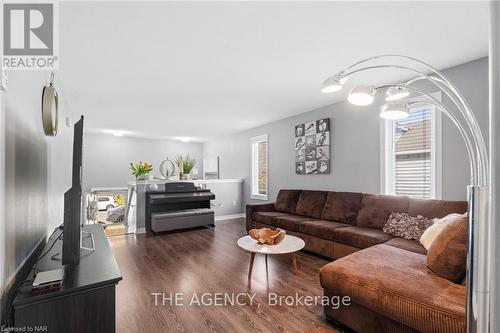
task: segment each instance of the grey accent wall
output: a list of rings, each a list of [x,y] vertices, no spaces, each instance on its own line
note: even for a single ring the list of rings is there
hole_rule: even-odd
[[[368,107],[357,107],[345,102],[330,105],[308,112],[255,128],[235,135],[218,138],[204,144],[204,156],[219,156],[221,178],[244,178],[244,200],[250,203],[250,137],[269,133],[269,171],[270,201],[274,200],[279,190],[285,188],[317,189],[347,191],[380,193],[380,127],[379,109],[381,99]],[[332,142],[332,175],[296,175],[294,167],[294,125],[323,118],[331,117],[333,131]],[[461,200],[466,199],[466,184],[468,184],[468,163],[465,147],[455,126],[443,115],[442,179],[443,185],[443,198]],[[478,119],[487,141],[488,121],[488,63],[486,57],[444,71],[463,93],[468,100]],[[424,85],[425,90],[432,92],[437,90]],[[443,97],[444,104],[451,102]],[[360,77],[357,82],[363,82]]]
[[[204,184],[206,188],[211,190],[211,192],[215,194],[215,200],[212,200],[212,208],[215,212],[216,219],[218,217],[237,214],[241,213],[243,209],[243,204],[242,187],[243,183],[239,182],[210,182],[212,183]]]
[[[135,180],[129,169],[130,162],[134,162],[145,161],[154,164],[153,176],[160,176],[158,168],[160,164],[167,156],[175,162],[176,156],[180,154],[184,155],[189,154],[192,158],[196,159],[196,167],[199,175],[202,175],[202,153],[203,149],[201,143],[183,143],[178,141],[168,140],[159,140],[145,139],[125,136],[117,137],[112,135],[92,133],[84,133],[83,174],[84,191],[89,191],[91,187],[127,187],[128,181]]]
[[[64,117],[68,112],[61,106],[59,134],[50,139],[43,134],[40,108],[42,88],[49,77],[49,73],[36,71],[11,71],[9,75],[8,92],[2,92],[2,120],[0,124],[2,160],[2,205],[0,226],[1,280],[2,293],[22,264],[40,242],[45,240],[45,235],[52,232],[54,228],[62,222],[63,210],[63,193],[71,184],[71,155],[72,129],[64,126]]]
[[[465,96],[480,125],[486,143],[488,146],[489,136],[489,98],[488,65],[488,58],[486,57],[445,71],[445,73],[449,78]],[[442,168],[443,172],[443,198],[448,199],[466,199],[466,185],[469,184],[469,164],[464,143],[455,126],[443,115],[443,164]],[[448,98],[443,97],[443,103],[447,104],[451,103]]]

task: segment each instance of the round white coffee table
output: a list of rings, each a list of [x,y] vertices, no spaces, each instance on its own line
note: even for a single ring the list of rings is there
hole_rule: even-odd
[[[292,270],[294,274],[297,274],[297,265],[295,253],[305,247],[305,242],[301,239],[295,236],[287,235],[285,237],[279,244],[275,245],[270,245],[260,244],[249,236],[248,235],[238,239],[237,243],[239,247],[247,251],[251,252],[250,265],[249,264],[248,280],[251,280],[254,259],[256,253],[265,254],[266,264],[267,268],[267,255],[291,254],[292,264]]]

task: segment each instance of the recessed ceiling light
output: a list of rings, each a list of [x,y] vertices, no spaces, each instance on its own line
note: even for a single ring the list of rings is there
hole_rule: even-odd
[[[126,134],[126,131],[120,130],[112,130],[108,132],[112,134],[112,135],[120,137]]]

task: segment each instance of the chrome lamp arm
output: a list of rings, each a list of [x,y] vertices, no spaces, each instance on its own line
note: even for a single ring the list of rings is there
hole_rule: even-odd
[[[490,275],[491,270],[490,257],[490,238],[489,231],[491,227],[488,213],[490,200],[487,187],[490,176],[488,154],[484,138],[476,118],[466,100],[461,93],[448,78],[428,64],[417,59],[402,55],[388,54],[368,58],[352,65],[325,80],[322,88],[322,92],[332,92],[340,90],[351,76],[362,72],[379,69],[394,69],[410,71],[418,76],[404,83],[385,85],[374,87],[356,87],[351,90],[348,100],[353,104],[366,105],[372,103],[377,92],[386,89],[395,88],[402,92],[408,92],[404,96],[396,98],[399,103],[407,108],[414,103],[431,104],[450,118],[457,128],[465,143],[470,163],[470,184],[468,188],[468,220],[467,287],[467,315],[466,322],[467,332],[488,332],[490,317]],[[451,109],[429,94],[415,86],[420,81],[429,82],[447,96],[453,104]],[[413,102],[404,100],[410,92],[426,99],[422,102]],[[398,115],[408,115],[408,111],[400,109]],[[380,116],[384,117],[384,111],[391,108],[384,108]]]
[[[352,68],[368,61],[382,58],[384,56],[378,56],[359,62],[355,65],[351,66],[346,70],[339,72],[335,77],[347,78],[354,74],[375,69],[400,69],[409,71],[418,75],[418,77],[407,82],[406,85],[410,87],[414,83],[420,80],[426,80],[434,85],[448,97],[451,99],[455,106],[459,111],[459,116],[464,118],[465,124],[461,125],[467,127],[471,133],[469,134],[471,141],[475,145],[478,167],[473,169],[476,175],[471,175],[471,184],[484,186],[488,184],[488,153],[483,135],[476,118],[460,92],[441,74],[428,65],[425,65],[440,77],[437,78],[426,74],[414,68],[405,65],[391,64],[379,64],[358,68]],[[414,59],[410,57],[400,56],[406,59]],[[419,65],[425,63],[418,61]],[[393,54],[388,56],[395,57]]]

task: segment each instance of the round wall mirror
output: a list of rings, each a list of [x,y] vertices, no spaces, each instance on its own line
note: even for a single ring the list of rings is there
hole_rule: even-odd
[[[42,97],[42,117],[43,127],[44,131],[47,136],[56,136],[58,127],[58,95],[56,90],[54,86],[54,75],[52,72],[50,83],[43,88]]]

